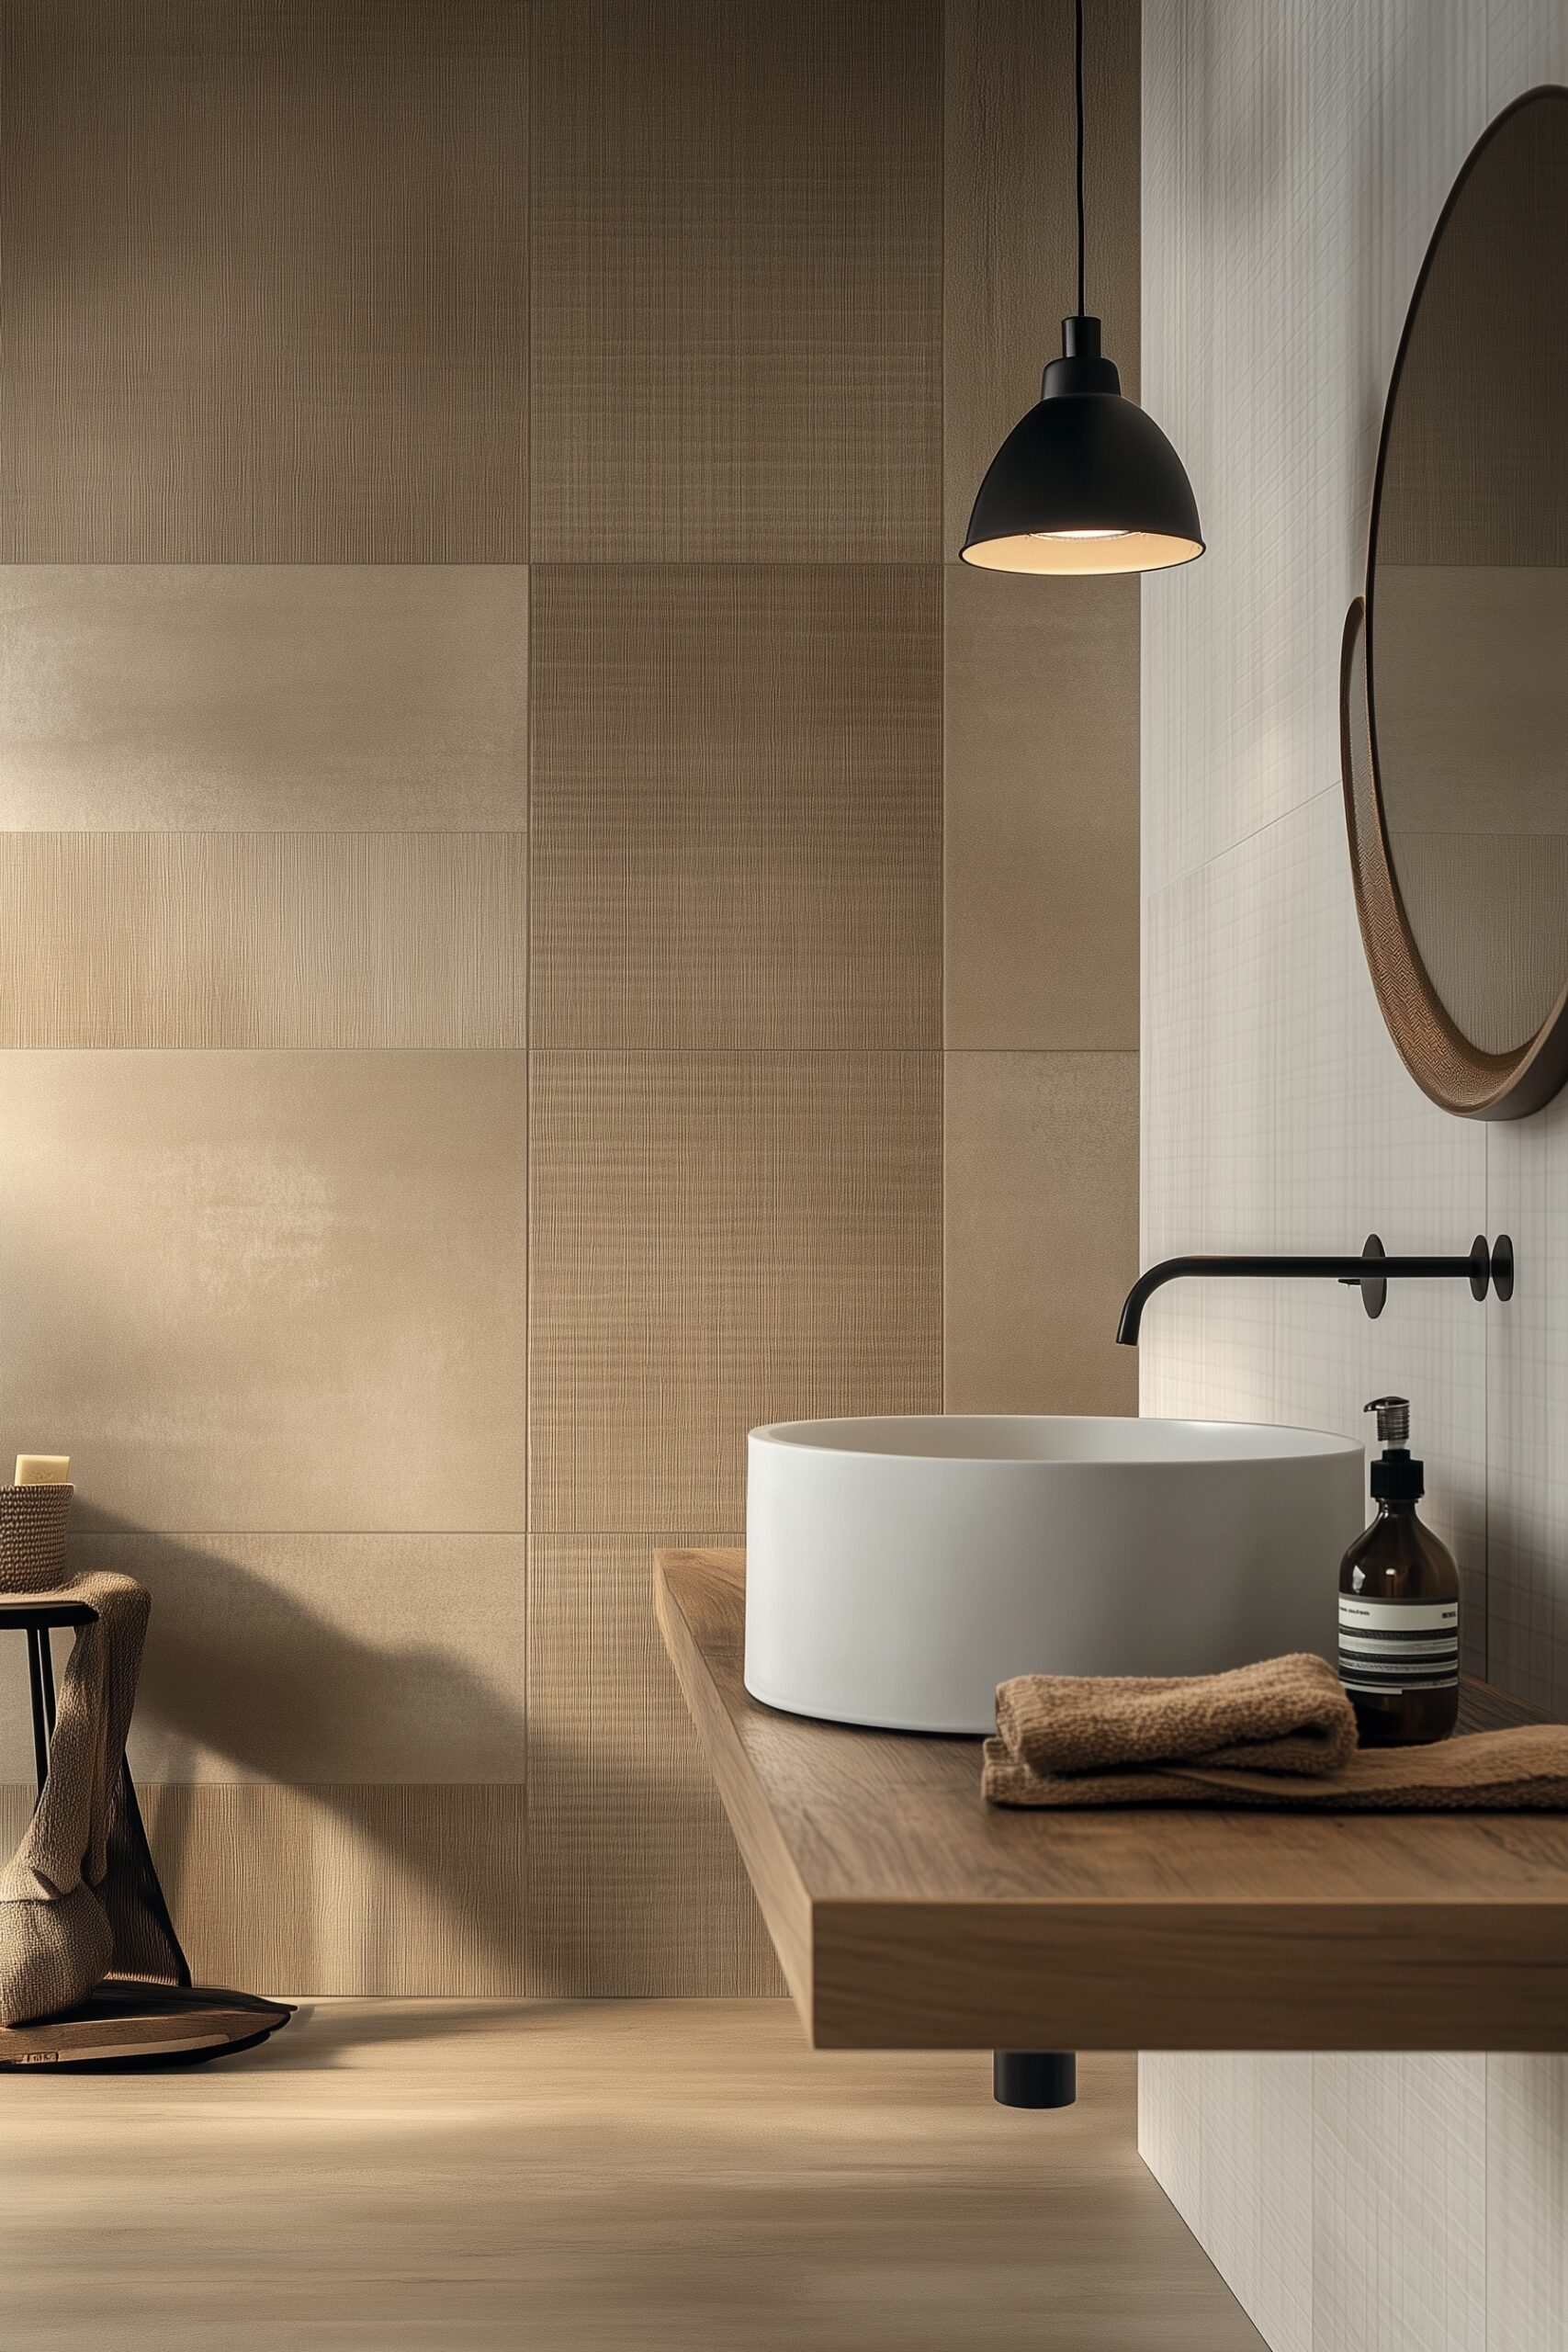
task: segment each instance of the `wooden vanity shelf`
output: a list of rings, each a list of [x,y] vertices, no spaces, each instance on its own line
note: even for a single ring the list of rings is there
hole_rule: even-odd
[[[1298,1815],[1201,1810],[1008,1814],[981,1804],[977,1741],[859,1730],[791,1717],[751,1702],[743,1687],[744,1554],[673,1549],[657,1555],[657,1608],[663,1636],[810,2041],[820,2048],[1561,2051],[1568,2048],[1568,1815]],[[1466,1685],[1461,1731],[1540,1718],[1485,1684]]]

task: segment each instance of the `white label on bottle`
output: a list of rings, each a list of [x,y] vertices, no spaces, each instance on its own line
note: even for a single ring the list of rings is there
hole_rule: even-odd
[[[1338,1673],[1347,1690],[1392,1697],[1404,1691],[1454,1687],[1459,1672],[1459,1603],[1455,1600],[1436,1602],[1372,1600],[1341,1593],[1339,1597]]]

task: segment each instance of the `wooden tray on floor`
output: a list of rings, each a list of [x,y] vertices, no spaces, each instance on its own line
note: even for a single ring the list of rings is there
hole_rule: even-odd
[[[177,1988],[129,1981],[105,1983],[83,2004],[45,2019],[0,2028],[0,2070],[95,2067],[98,2068],[197,2064],[258,2044],[288,2020],[292,2006],[228,1990],[194,1986]]]

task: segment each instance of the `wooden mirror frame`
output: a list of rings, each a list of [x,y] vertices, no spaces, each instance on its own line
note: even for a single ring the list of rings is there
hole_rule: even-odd
[[[1355,901],[1365,956],[1385,1024],[1407,1069],[1425,1093],[1441,1108],[1458,1116],[1500,1121],[1526,1117],[1549,1102],[1568,1080],[1568,981],[1536,1035],[1513,1051],[1495,1055],[1474,1046],[1453,1023],[1430,978],[1413,935],[1393,869],[1376,763],[1375,735],[1366,685],[1366,600],[1357,595],[1348,606],[1342,644],[1339,684],[1341,773]]]
[[[1432,981],[1414,936],[1394,871],[1380,777],[1369,652],[1368,600],[1365,594],[1351,600],[1342,639],[1339,685],[1341,775],[1356,907],[1365,955],[1382,1017],[1404,1063],[1424,1092],[1444,1110],[1460,1116],[1495,1121],[1519,1119],[1545,1106],[1568,1080],[1568,976],[1547,1017],[1532,1037],[1510,1051],[1492,1054],[1476,1046],[1454,1023]],[[1436,223],[1408,308],[1382,419],[1368,541],[1368,584],[1371,589],[1391,427],[1414,324],[1444,232],[1479,157],[1509,118],[1544,94],[1540,86],[1526,93],[1491,121],[1466,159]]]

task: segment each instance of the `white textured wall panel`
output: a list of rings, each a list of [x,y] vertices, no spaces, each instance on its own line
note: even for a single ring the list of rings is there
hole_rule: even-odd
[[[1378,1324],[1332,1285],[1184,1284],[1160,1295],[1145,1318],[1141,1370],[1144,1410],[1257,1418],[1359,1430],[1364,1399],[1390,1387],[1411,1395],[1435,1519],[1466,1571],[1468,1662],[1539,1702],[1568,1707],[1568,1474],[1557,1437],[1568,1419],[1568,1102],[1521,1125],[1483,1128],[1440,1115],[1408,1080],[1383,1031],[1360,955],[1337,790],[1337,651],[1346,603],[1360,584],[1371,478],[1387,378],[1416,273],[1452,177],[1492,114],[1537,82],[1568,79],[1568,8],[1559,0],[1145,0],[1143,390],[1190,467],[1210,546],[1201,565],[1144,583],[1144,1257],[1188,1250],[1351,1249],[1375,1228],[1391,1250],[1462,1250],[1476,1231],[1513,1233],[1521,1268],[1515,1304],[1477,1308],[1460,1286],[1395,1289]],[[1145,2156],[1277,2352],[1559,2352],[1568,2338],[1567,2116],[1561,2060],[1318,2056],[1287,2085],[1277,2060],[1158,2056],[1143,2062],[1139,2138]]]

